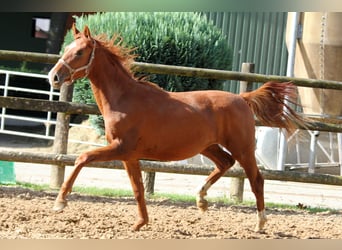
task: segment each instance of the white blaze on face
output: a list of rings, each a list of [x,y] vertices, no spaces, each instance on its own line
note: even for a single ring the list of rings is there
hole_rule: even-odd
[[[71,43],[67,46],[66,45],[66,49],[64,50],[69,50],[75,48],[76,46],[76,42],[74,41]]]
[[[50,71],[49,70],[48,77],[50,85],[54,86],[56,84],[55,79],[56,72],[54,71],[56,71],[56,67],[57,67],[59,63],[58,61]],[[74,41],[65,47],[65,51],[67,51],[76,47],[76,42]]]

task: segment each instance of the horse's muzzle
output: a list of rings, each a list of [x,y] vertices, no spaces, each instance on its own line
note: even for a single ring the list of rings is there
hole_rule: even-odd
[[[49,82],[51,86],[55,89],[60,89],[63,84],[64,83],[69,84],[73,83],[72,82],[65,79],[62,75],[57,72],[56,73],[53,69],[49,72],[48,76]]]
[[[53,70],[52,68],[48,74],[48,79],[50,84],[54,89],[58,89],[60,88],[62,84],[61,85],[60,76],[59,78],[58,73],[55,72],[54,67]]]

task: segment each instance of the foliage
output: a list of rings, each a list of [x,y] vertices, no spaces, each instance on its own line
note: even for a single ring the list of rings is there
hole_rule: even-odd
[[[136,61],[172,65],[187,66],[203,68],[224,69],[229,70],[231,67],[231,52],[225,39],[220,30],[207,20],[206,17],[198,13],[183,12],[179,13],[175,12],[118,12],[112,13],[110,12],[78,17],[75,17],[77,29],[82,30],[86,24],[94,35],[105,33],[109,38],[118,33],[123,38],[125,46],[134,48],[137,55]],[[168,75],[152,75],[147,79],[156,83],[164,89],[170,91],[186,91],[206,89],[222,89],[222,81],[218,80],[203,79]],[[74,100],[78,102],[93,103],[93,98],[89,92],[88,81],[83,79],[75,85]],[[74,40],[70,31],[66,34],[64,46]]]

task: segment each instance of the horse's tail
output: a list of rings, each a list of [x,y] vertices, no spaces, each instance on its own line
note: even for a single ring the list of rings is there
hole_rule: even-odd
[[[296,104],[295,101],[297,97],[296,87],[292,84],[288,82],[287,83],[267,82],[257,90],[250,92],[245,92],[240,94],[248,104],[258,119],[262,124],[267,126],[284,128],[291,134],[296,128],[301,127],[306,127],[306,123],[305,119],[297,114],[289,105],[292,104]]]

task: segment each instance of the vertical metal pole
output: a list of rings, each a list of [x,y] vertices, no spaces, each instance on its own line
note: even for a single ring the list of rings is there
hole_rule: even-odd
[[[230,199],[231,199],[236,202],[241,203],[243,200],[244,182],[244,178],[237,178],[233,177],[231,178],[230,187]],[[248,82],[244,81],[240,81],[240,93],[253,90],[252,89],[252,84]],[[254,64],[250,63],[243,63],[242,66],[241,72],[248,73],[253,73],[254,71]]]
[[[315,171],[315,165],[316,153],[317,137],[319,136],[319,132],[317,131],[310,131],[311,138],[310,143],[310,150],[309,163],[308,172],[310,173],[314,173]]]
[[[1,117],[0,130],[4,130],[5,128],[5,120],[6,112],[6,108],[2,107],[2,113]],[[3,96],[6,97],[8,94],[9,79],[10,77],[8,73],[6,73],[5,83],[4,88],[4,92]]]
[[[294,72],[295,55],[296,51],[296,44],[298,36],[298,26],[300,13],[299,12],[295,12],[293,17],[291,21],[291,34],[289,46],[288,50],[289,52],[287,66],[287,71],[286,75],[293,78]],[[279,149],[277,165],[277,170],[284,170],[284,169],[286,158],[287,147],[286,132],[283,128],[280,134],[279,145]]]
[[[50,112],[47,112],[47,120],[45,126],[46,126],[46,130],[45,135],[48,136],[50,135],[51,123],[52,116],[52,112],[48,111]],[[49,101],[53,101],[54,93],[54,89],[50,84],[49,100]]]
[[[329,134],[329,142],[330,156],[330,160],[331,158],[330,162],[335,162],[334,148],[333,137],[333,133],[331,132],[327,133]]]
[[[68,114],[58,112],[57,115],[57,121],[55,131],[55,138],[53,146],[53,153],[60,154],[67,154],[67,149],[69,129],[70,115]],[[65,169],[65,165],[51,165],[50,174],[50,189],[56,189],[60,188],[64,180]],[[71,101],[73,93],[73,85],[68,85],[64,84],[61,88],[59,101]]]
[[[301,161],[300,147],[299,145],[300,141],[298,137],[298,133],[297,132],[295,136],[296,142],[296,151],[297,159],[297,163],[301,164],[302,160]]]
[[[340,174],[342,177],[342,133],[338,133],[337,135],[338,149],[339,162],[340,170]]]

